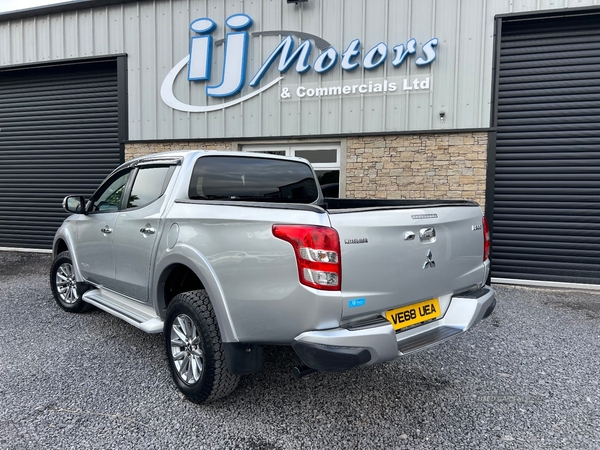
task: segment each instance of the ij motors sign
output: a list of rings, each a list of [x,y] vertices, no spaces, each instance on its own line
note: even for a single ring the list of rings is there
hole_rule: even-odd
[[[230,30],[225,35],[223,50],[223,66],[220,75],[211,73],[214,48],[220,47],[214,41],[212,34],[218,26],[211,18],[201,18],[192,22],[190,27],[194,34],[190,41],[190,53],[175,65],[166,76],[161,87],[161,96],[164,102],[173,109],[188,112],[207,112],[220,110],[242,103],[279,84],[281,99],[307,99],[317,97],[326,98],[356,95],[374,95],[381,93],[428,91],[431,87],[431,76],[399,78],[392,73],[405,64],[413,64],[418,67],[429,66],[436,58],[437,38],[431,38],[418,48],[416,39],[412,38],[406,42],[394,44],[391,50],[387,43],[381,42],[370,48],[364,48],[359,39],[354,39],[338,50],[320,37],[301,32],[281,31],[258,31],[250,33],[253,23],[252,18],[245,14],[233,14],[226,19],[226,25]],[[206,106],[186,104],[176,98],[173,91],[175,80],[183,70],[187,68],[187,80],[194,84],[203,84],[206,97],[223,98],[224,102]],[[250,37],[286,35],[258,67],[249,67]],[[336,66],[346,72],[358,71],[361,67],[366,71],[373,72],[385,64],[389,64],[388,77],[361,82],[360,75],[357,82],[340,83],[339,78],[328,80],[327,76]],[[305,84],[286,85],[283,74],[292,68],[300,75],[312,71],[320,75],[321,81],[313,85]],[[247,85],[247,94],[239,95]]]

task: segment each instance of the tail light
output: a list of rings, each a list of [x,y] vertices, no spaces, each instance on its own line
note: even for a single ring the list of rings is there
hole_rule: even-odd
[[[484,215],[483,220],[483,225],[484,247],[484,251],[483,260],[484,262],[490,258],[491,241],[489,228],[486,217]]]
[[[300,283],[313,288],[324,290],[337,291],[341,289],[341,274],[340,243],[337,231],[333,228],[318,226],[292,225],[273,225],[272,232],[274,236],[290,243],[294,248],[298,269]]]

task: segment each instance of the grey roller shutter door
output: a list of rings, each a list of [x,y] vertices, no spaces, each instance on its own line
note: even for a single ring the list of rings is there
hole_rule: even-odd
[[[42,249],[50,249],[55,231],[66,216],[61,206],[63,197],[70,194],[89,196],[108,173],[120,163],[122,158],[118,136],[118,98],[116,61],[101,62],[0,72],[0,247]]]
[[[493,214],[492,275],[496,278],[594,284],[600,283],[600,15],[596,13],[575,17],[548,18],[535,20],[502,22],[497,112],[497,130]]]

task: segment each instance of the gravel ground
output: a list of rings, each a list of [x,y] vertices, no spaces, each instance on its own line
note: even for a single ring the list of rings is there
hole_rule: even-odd
[[[525,449],[600,449],[600,293],[495,286],[499,303],[493,315],[470,332],[428,351],[374,367],[353,370],[342,374],[320,373],[295,381],[290,369],[300,361],[288,348],[267,348],[262,372],[244,377],[231,397],[200,407],[181,398],[170,377],[163,348],[163,335],[148,335],[99,310],[77,315],[63,312],[55,304],[48,285],[49,255],[0,252],[0,302],[4,306],[0,321],[0,449],[45,448],[77,449],[98,448],[166,449],[171,448],[226,449],[449,449],[462,448]]]

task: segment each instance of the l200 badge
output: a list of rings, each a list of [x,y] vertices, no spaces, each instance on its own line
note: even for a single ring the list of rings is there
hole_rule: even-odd
[[[368,243],[368,239],[366,238],[357,238],[353,239],[345,239],[344,242],[346,244],[363,244]]]

